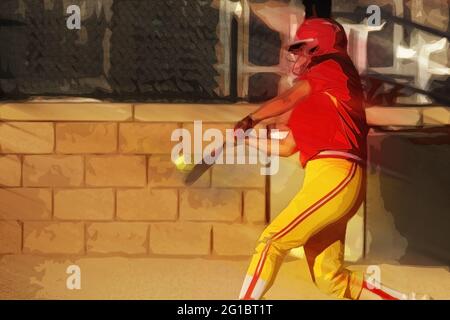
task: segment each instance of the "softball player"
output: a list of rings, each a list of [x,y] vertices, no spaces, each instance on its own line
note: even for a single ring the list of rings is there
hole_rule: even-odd
[[[319,289],[338,298],[358,299],[364,288],[384,299],[396,299],[405,298],[402,294],[380,286],[372,287],[365,282],[363,274],[346,269],[343,264],[345,234],[347,223],[361,205],[365,176],[363,163],[366,157],[366,138],[368,130],[363,107],[363,91],[358,73],[347,53],[347,39],[343,27],[331,19],[314,18],[305,20],[297,32],[295,42],[288,48],[294,59],[293,73],[298,77],[295,85],[283,94],[264,104],[255,112],[238,123],[235,129],[248,130],[261,121],[292,111],[288,123],[290,133],[280,147],[282,157],[300,151],[300,161],[305,170],[305,180],[301,190],[281,213],[273,220],[260,237],[241,290],[240,299],[259,299],[269,289],[286,254],[293,248],[303,246],[313,280]]]

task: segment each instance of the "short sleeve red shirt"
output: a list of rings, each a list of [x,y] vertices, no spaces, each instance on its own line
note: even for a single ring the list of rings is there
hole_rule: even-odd
[[[349,57],[333,55],[329,57],[318,57],[322,60],[314,62],[307,72],[298,79],[308,81],[311,87],[311,94],[299,103],[294,109],[289,120],[289,126],[292,131],[297,147],[300,152],[300,159],[303,166],[322,151],[342,151],[353,154],[363,159],[365,159],[367,128],[363,104],[363,93],[359,76]]]

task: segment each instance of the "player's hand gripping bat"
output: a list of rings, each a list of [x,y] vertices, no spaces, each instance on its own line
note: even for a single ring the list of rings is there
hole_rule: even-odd
[[[205,156],[200,163],[196,164],[192,170],[189,173],[185,179],[185,184],[189,186],[194,183],[211,167],[215,164],[215,160],[221,155],[226,145],[226,141],[223,145],[214,150],[208,155]],[[245,132],[249,129],[253,128],[257,123],[253,118],[249,115],[237,123],[234,129],[236,133],[236,131],[240,129]],[[236,143],[236,138],[234,142]]]

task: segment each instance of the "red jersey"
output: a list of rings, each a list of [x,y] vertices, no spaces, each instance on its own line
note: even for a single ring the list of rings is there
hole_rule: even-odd
[[[311,94],[295,106],[288,123],[300,152],[300,160],[303,166],[322,151],[336,151],[348,153],[365,160],[366,152],[366,138],[368,130],[363,105],[363,91],[358,73],[350,59],[347,55],[337,54],[329,54],[313,58],[308,70],[298,80],[308,80],[311,87]]]

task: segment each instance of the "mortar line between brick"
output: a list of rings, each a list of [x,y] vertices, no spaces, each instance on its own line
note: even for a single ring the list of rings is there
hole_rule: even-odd
[[[212,255],[214,250],[213,247],[214,249],[214,230],[213,232],[214,227],[215,226],[211,225],[210,234],[210,247],[209,254]]]
[[[17,152],[10,152],[6,153],[0,153],[3,156],[7,155],[11,156],[13,155],[18,156],[22,155],[27,156],[47,156],[52,155],[55,153],[53,152],[49,152],[45,153],[45,152],[38,153],[34,152],[36,153]]]
[[[56,140],[57,142],[56,137],[56,122],[52,122],[53,126],[53,153],[56,153]]]
[[[85,222],[83,222],[84,240],[84,255],[87,255],[87,223]]]
[[[21,226],[21,245],[20,252],[23,253],[24,251],[24,223],[23,221],[19,221]]]
[[[244,197],[245,191],[243,190],[241,190],[241,218],[241,222],[244,222],[244,208],[245,208],[244,204],[244,200],[245,196]]]

